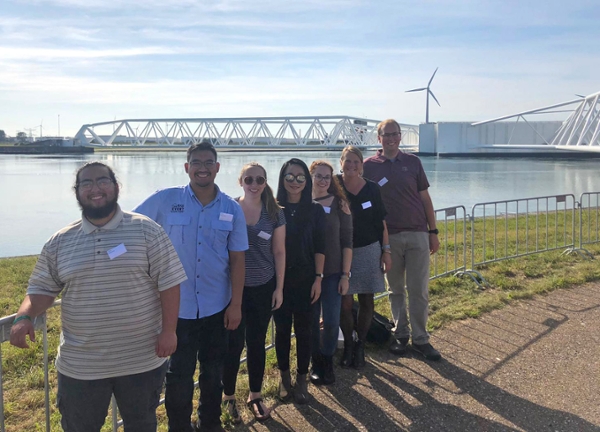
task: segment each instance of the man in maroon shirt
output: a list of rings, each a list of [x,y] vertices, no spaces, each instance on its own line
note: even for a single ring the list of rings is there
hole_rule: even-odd
[[[439,360],[442,355],[429,344],[429,335],[426,329],[429,308],[428,295],[429,267],[429,255],[436,253],[439,248],[439,242],[434,209],[431,198],[428,192],[429,184],[421,163],[418,157],[400,151],[401,131],[399,124],[395,120],[389,119],[378,124],[378,140],[382,147],[375,155],[364,161],[364,177],[378,183],[387,212],[386,221],[389,233],[390,245],[383,245],[384,249],[391,248],[393,265],[387,275],[390,291],[391,309],[395,325],[393,341],[389,349],[393,354],[406,355],[409,338],[412,336],[412,348],[429,360]],[[410,316],[410,329],[407,314],[406,295],[407,291]]]

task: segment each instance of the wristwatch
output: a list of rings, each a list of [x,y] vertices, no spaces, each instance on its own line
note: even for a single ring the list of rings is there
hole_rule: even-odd
[[[434,234],[438,235],[439,234],[439,230],[436,228],[437,229],[429,230],[428,233],[430,234]]]
[[[343,279],[350,279],[351,277],[351,272],[342,272],[341,277]]]
[[[316,272],[315,277],[320,277],[321,279],[325,276],[324,275],[323,273],[317,273]]]

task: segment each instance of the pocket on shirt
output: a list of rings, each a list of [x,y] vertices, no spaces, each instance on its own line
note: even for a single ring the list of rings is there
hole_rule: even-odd
[[[185,244],[185,235],[186,227],[190,225],[191,221],[191,217],[184,215],[168,215],[166,219],[166,225],[165,230],[174,245],[181,244]]]
[[[233,222],[219,220],[215,221],[211,224],[211,240],[212,248],[220,255],[225,257],[228,253],[228,239],[230,234],[233,229]]]

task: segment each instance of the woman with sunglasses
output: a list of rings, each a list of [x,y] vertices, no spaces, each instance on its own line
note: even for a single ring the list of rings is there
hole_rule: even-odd
[[[327,238],[325,256],[324,278],[321,287],[321,297],[314,305],[312,319],[312,356],[311,381],[316,384],[331,384],[335,382],[335,376],[333,368],[333,356],[336,350],[339,332],[341,300],[349,289],[350,271],[352,260],[352,217],[347,199],[338,179],[333,176],[333,167],[326,161],[318,160],[311,163],[310,170],[313,181],[313,200],[322,205],[326,215]],[[321,315],[323,320],[323,331],[321,336],[320,327]]]
[[[285,270],[285,217],[282,209],[277,203],[267,182],[265,169],[256,162],[250,162],[242,168],[239,178],[239,183],[245,194],[237,199],[244,213],[247,227],[249,247],[245,255],[245,279],[242,306],[242,319],[238,328],[229,333],[229,349],[224,362],[223,377],[224,395],[223,402],[234,423],[240,423],[241,419],[235,403],[235,389],[241,354],[246,343],[249,386],[248,407],[259,422],[271,417],[270,410],[263,402],[261,391],[265,367],[265,339],[272,312],[280,307],[283,301],[283,286]]]
[[[384,274],[392,267],[391,253],[385,220],[386,212],[379,189],[379,185],[362,177],[363,167],[363,155],[357,147],[347,145],[341,154],[342,175],[337,175],[349,199],[353,222],[353,243],[352,276],[348,293],[342,297],[341,328],[344,335],[344,351],[340,364],[343,368],[353,366],[359,369],[365,366],[364,343],[372,320],[374,309],[374,294],[385,291]],[[354,294],[358,295],[359,307],[356,326],[358,340],[353,342],[354,319],[352,311],[354,300]]]
[[[290,366],[290,353],[292,326],[293,321],[296,338],[297,364],[296,382],[293,393],[294,399],[298,404],[308,403],[307,377],[311,353],[311,305],[317,301],[321,292],[321,283],[323,278],[326,228],[325,213],[322,206],[312,201],[312,183],[308,168],[304,162],[299,159],[294,158],[284,163],[280,171],[277,197],[279,204],[283,206],[286,219],[286,268],[284,286],[284,300],[282,306],[273,313],[276,329],[275,347],[281,378],[279,397],[284,401],[289,400],[292,394]]]

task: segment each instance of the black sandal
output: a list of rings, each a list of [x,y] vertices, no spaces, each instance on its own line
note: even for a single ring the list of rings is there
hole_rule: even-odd
[[[262,422],[268,420],[271,416],[270,410],[266,415],[262,405],[263,399],[261,398],[256,398],[246,403],[248,407],[251,411],[257,421]],[[258,411],[258,416],[257,414]]]

